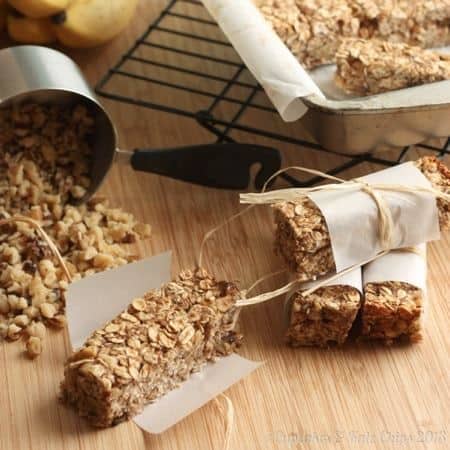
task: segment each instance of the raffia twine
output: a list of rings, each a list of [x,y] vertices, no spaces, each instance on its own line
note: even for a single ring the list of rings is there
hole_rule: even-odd
[[[289,166],[274,173],[265,183],[260,193],[246,193],[240,194],[240,203],[249,205],[241,211],[233,215],[205,234],[201,244],[198,262],[198,266],[202,264],[205,245],[212,235],[237,218],[245,214],[256,205],[269,204],[288,201],[294,201],[311,193],[327,191],[342,191],[359,190],[368,194],[372,199],[377,207],[379,219],[378,228],[378,234],[381,250],[378,254],[364,261],[323,279],[320,283],[309,289],[304,291],[304,295],[309,295],[325,285],[356,269],[365,265],[389,253],[391,245],[394,225],[391,211],[382,194],[387,191],[417,194],[426,193],[450,202],[450,195],[442,192],[432,187],[376,183],[370,184],[360,179],[348,180],[333,176],[320,171],[299,166]],[[301,188],[290,188],[266,192],[267,187],[272,180],[281,174],[291,170],[294,170],[337,182],[332,184]],[[244,293],[244,298],[237,301],[236,306],[241,307],[262,303],[287,293],[296,288],[300,288],[304,281],[294,280],[275,290],[249,298],[248,294],[260,283],[285,271],[281,270],[266,275],[259,279],[248,289]],[[399,250],[417,252],[419,249],[409,248]]]

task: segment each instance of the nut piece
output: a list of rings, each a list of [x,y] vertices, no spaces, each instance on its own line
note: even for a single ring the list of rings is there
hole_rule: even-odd
[[[26,348],[27,354],[29,358],[33,359],[40,355],[42,351],[42,342],[40,338],[35,336],[30,336],[32,337],[29,337],[26,343]]]
[[[27,328],[27,332],[30,337],[37,337],[41,339],[44,339],[46,333],[46,329],[45,325],[41,322],[32,322]]]
[[[49,303],[44,303],[40,305],[40,310],[43,317],[46,318],[50,319],[53,318],[56,313],[56,309],[54,305]]]
[[[106,199],[98,197],[78,206],[72,206],[72,200],[83,197],[90,184],[91,139],[95,123],[93,115],[85,106],[77,105],[73,107],[29,104],[0,109],[0,214],[3,219],[16,215],[26,215],[39,222],[59,249],[74,279],[125,264],[135,259],[125,245],[147,236],[150,231],[149,226],[138,223],[133,216],[119,209],[110,207]],[[47,326],[58,328],[64,327],[65,292],[68,284],[58,262],[40,235],[27,223],[0,226],[0,318],[2,336],[10,340],[18,339],[31,324],[43,322]]]

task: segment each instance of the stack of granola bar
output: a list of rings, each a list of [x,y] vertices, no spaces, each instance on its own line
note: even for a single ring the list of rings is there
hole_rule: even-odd
[[[411,342],[416,342],[422,338],[422,322],[425,300],[426,259],[424,253],[413,250],[404,250],[400,259],[393,262],[391,253],[364,267],[360,280],[363,289],[359,290],[353,286],[336,280],[332,285],[326,285],[307,295],[300,291],[294,293],[291,299],[289,326],[286,335],[287,341],[291,346],[309,345],[326,346],[330,343],[342,344],[346,339],[359,311],[361,319],[359,334],[361,338],[381,340],[388,344],[400,339],[407,339]],[[326,222],[320,210],[313,201],[306,197],[302,197],[297,200],[274,204],[276,228],[275,239],[275,250],[284,260],[297,279],[303,281],[314,280],[336,271],[336,266],[333,255],[330,236]],[[416,166],[437,190],[450,195],[450,171],[442,162],[433,157],[424,157],[415,162]],[[450,230],[450,203],[438,198],[437,203],[441,231]],[[397,274],[394,279],[373,276],[373,272],[378,273],[387,264],[395,264]],[[414,270],[420,282],[416,284],[402,280],[408,279]]]

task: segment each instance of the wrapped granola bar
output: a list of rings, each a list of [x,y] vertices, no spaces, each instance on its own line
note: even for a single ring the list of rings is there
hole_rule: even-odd
[[[450,79],[450,55],[444,55],[436,52],[405,44],[384,42],[378,40],[344,39],[336,55],[337,69],[335,80],[337,84],[347,92],[362,95],[371,95],[393,90],[439,81]]]
[[[176,280],[133,300],[127,309],[105,325],[94,331],[84,344],[66,361],[65,376],[62,386],[62,397],[93,425],[99,427],[107,427],[128,419],[141,411],[145,405],[165,395],[207,362],[234,352],[241,342],[241,335],[233,330],[238,310],[234,304],[241,295],[234,284],[216,280],[203,269],[182,272]]]
[[[333,272],[337,272],[370,259],[386,248],[382,247],[380,239],[380,209],[372,197],[355,184],[355,190],[348,184],[341,189],[335,188],[312,191],[307,194],[296,194],[296,189],[273,191],[266,194],[241,194],[242,203],[275,203],[274,208],[276,228],[275,237],[275,250],[285,260],[291,271],[296,272],[299,279],[307,281]],[[440,230],[444,231],[450,229],[449,201],[445,199],[437,199],[417,192],[404,194],[393,189],[391,193],[387,191],[379,192],[383,199],[389,206],[391,221],[386,227],[392,232],[387,249],[412,246],[427,241],[440,238]],[[450,172],[443,163],[432,157],[424,157],[414,163],[407,163],[369,175],[359,180],[371,184],[380,182],[384,185],[406,185],[427,187],[431,185],[438,191],[448,195],[450,191]],[[292,200],[277,203],[277,198],[286,198],[290,191]]]
[[[362,322],[361,337],[365,339],[373,339],[380,340],[387,344],[391,344],[397,340],[407,340],[411,342],[417,342],[422,339],[423,323],[426,299],[426,244],[414,249],[409,249],[394,251],[365,266],[363,270],[364,292],[364,298],[361,316]]]
[[[286,333],[286,342],[293,347],[304,346],[313,346],[326,347],[331,344],[335,343],[339,345],[345,342],[361,305],[362,280],[360,267],[321,287],[309,294],[304,294],[305,290],[312,288],[319,282],[307,283],[303,286],[301,291],[297,291],[288,296],[286,302],[286,309],[289,319],[289,326]]]

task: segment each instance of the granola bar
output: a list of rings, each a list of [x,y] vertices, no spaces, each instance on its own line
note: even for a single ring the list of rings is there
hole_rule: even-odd
[[[404,0],[400,1],[384,0],[254,0],[267,20],[293,53],[305,67],[310,68],[334,62],[336,53],[342,39],[348,37],[368,39],[375,38],[391,42],[400,42],[425,48],[443,46],[450,43],[450,0],[425,1],[421,0]]]
[[[336,56],[337,70],[335,78],[337,84],[347,92],[362,95],[371,95],[393,90],[439,81],[450,79],[450,55],[445,55],[429,50],[425,50],[417,47],[399,43],[390,43],[374,39],[369,40],[355,39],[344,39]]]
[[[65,366],[65,376],[62,386],[62,399],[72,406],[94,426],[107,427],[128,419],[141,411],[144,406],[173,389],[193,372],[197,371],[207,362],[231,353],[240,345],[242,336],[234,331],[238,310],[235,305],[241,294],[234,284],[216,280],[201,268],[193,272],[189,271],[182,272],[176,280],[133,300],[128,309],[102,328],[94,332],[82,347],[69,358]]]
[[[283,258],[292,272],[296,272],[301,280],[312,280],[323,275],[337,271],[332,251],[330,236],[326,222],[319,208],[307,197],[302,197],[297,200],[275,204],[273,208],[276,227],[275,234],[275,252]],[[436,189],[450,193],[450,170],[441,162],[434,157],[424,157],[415,162],[417,167],[429,180]],[[450,205],[447,201],[438,199],[437,203],[441,230],[445,231],[450,229]]]
[[[406,339],[412,342],[419,342],[422,338],[422,331],[421,320],[423,312],[424,300],[425,293],[420,289],[408,283],[391,281],[393,282],[373,283],[369,283],[364,286],[364,299],[361,316],[362,322],[361,337],[365,339],[372,339],[381,340],[387,344],[392,344],[395,340]]]
[[[330,344],[335,343],[339,345],[345,342],[361,305],[361,294],[359,290],[352,286],[345,284],[335,284],[324,286],[306,296],[300,291],[295,292],[289,300],[290,317],[289,324],[286,334],[286,342],[293,347],[304,346],[313,346],[326,347]],[[359,278],[361,273],[358,268]]]

